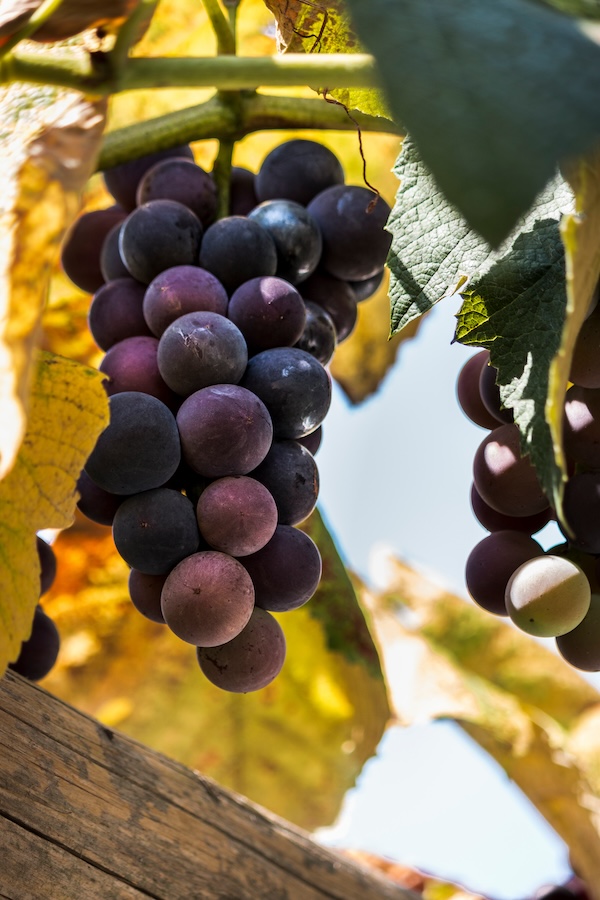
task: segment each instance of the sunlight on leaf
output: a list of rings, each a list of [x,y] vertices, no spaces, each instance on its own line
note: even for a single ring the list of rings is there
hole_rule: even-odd
[[[51,270],[63,235],[79,209],[81,190],[93,170],[104,124],[104,102],[97,103],[52,88],[15,85],[0,91],[0,134],[3,146],[3,163],[0,175],[0,420],[3,424],[0,434],[0,478],[10,471],[25,431],[32,353],[39,338],[39,327]]]
[[[71,524],[76,502],[75,483],[100,431],[108,424],[108,404],[100,373],[69,360],[41,353],[32,388],[30,412],[27,430],[14,466],[0,486],[0,678],[8,664],[18,656],[21,642],[29,636],[35,607],[40,595],[39,573],[40,569],[35,536],[37,531],[47,528],[65,528]]]

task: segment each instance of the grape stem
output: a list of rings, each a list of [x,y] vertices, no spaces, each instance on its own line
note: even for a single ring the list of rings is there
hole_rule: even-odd
[[[231,55],[235,54],[235,38],[234,31],[228,19],[225,15],[220,5],[219,0],[203,0],[203,4],[211,23],[214,32],[217,39],[217,51],[219,55]]]
[[[265,130],[306,129],[347,131],[356,129],[355,121],[350,120],[342,107],[328,104],[321,99],[295,98],[249,93],[241,93],[237,108],[225,101],[221,94],[217,94],[204,103],[119,129],[108,134],[105,138],[98,165],[99,169],[107,168],[141,155],[192,141],[212,139],[235,141],[252,132]],[[403,129],[395,123],[385,118],[352,111],[353,118],[363,131],[367,131],[403,135]]]
[[[0,50],[0,58],[8,55],[13,48],[21,41],[26,39],[43,25],[59,8],[62,4],[63,0],[45,0],[35,11],[24,25],[4,44]]]

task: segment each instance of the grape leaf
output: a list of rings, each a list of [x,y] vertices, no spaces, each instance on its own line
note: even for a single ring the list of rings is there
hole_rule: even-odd
[[[14,85],[0,91],[0,136],[3,148],[3,163],[0,175],[0,420],[3,424],[0,434],[0,478],[10,470],[24,434],[32,352],[39,336],[39,325],[52,266],[62,237],[79,209],[81,190],[93,169],[104,124],[105,101],[95,102],[48,87]]]
[[[547,5],[569,15],[594,20],[600,19],[600,0],[538,0],[538,2],[543,2]]]
[[[133,607],[127,596],[128,567],[117,554],[108,530],[78,520],[75,528],[62,533],[54,544],[59,565],[55,585],[44,598],[44,607],[56,622],[61,636],[61,649],[56,666],[43,682],[53,693],[146,744],[210,776],[302,826],[310,829],[332,822],[338,811],[345,791],[352,786],[365,761],[373,754],[388,720],[389,711],[379,661],[351,584],[322,521],[317,516],[308,530],[320,541],[325,573],[323,586],[305,607],[277,617],[286,634],[287,656],[282,672],[268,688],[245,695],[228,694],[211,685],[200,673],[193,647],[179,640],[164,626],[146,621]]]
[[[100,373],[72,361],[41,353],[32,386],[30,414],[26,433],[14,466],[0,484],[0,678],[9,662],[16,660],[21,644],[30,634],[34,610],[40,595],[39,568],[35,532],[47,528],[64,528],[71,524],[76,502],[75,483],[100,431],[108,424],[108,403]]]
[[[264,0],[267,6],[275,16],[277,24],[278,48],[280,52],[362,53],[363,50],[349,17],[345,0],[328,0],[324,3],[308,3],[303,0]],[[368,114],[390,118],[387,102],[379,90],[354,88],[333,90],[327,93],[351,109],[357,109]]]
[[[408,567],[391,559],[386,568],[386,588],[380,595],[363,589],[363,603],[370,613],[386,676],[392,708],[400,721],[408,725],[434,719],[453,719],[496,760],[570,847],[575,865],[587,883],[600,884],[600,830],[597,814],[597,800],[587,772],[588,762],[566,751],[575,748],[569,741],[569,736],[550,715],[536,707],[531,687],[527,687],[522,702],[517,691],[511,694],[505,670],[503,687],[496,684],[492,669],[485,675],[465,666],[460,647],[474,660],[473,645],[480,642],[481,655],[485,655],[485,623],[491,617],[483,610],[475,610],[469,621],[471,640],[467,640],[467,625],[462,623],[462,642],[457,642],[452,632],[438,626],[435,638],[429,629],[435,617],[444,618],[440,607],[447,599],[441,590],[413,573],[407,578]],[[537,655],[533,640],[524,636],[520,649],[513,656],[515,687],[521,685],[519,670],[521,665],[530,671],[527,660],[528,650]],[[402,624],[396,611],[405,603],[418,614],[410,629]],[[552,666],[557,670],[554,684],[558,688],[564,661],[547,653],[544,665],[550,675]],[[599,694],[583,684],[581,697],[588,695],[591,709]],[[497,654],[503,648],[500,642],[489,644],[489,649]],[[508,644],[511,626],[504,624]],[[579,712],[576,702],[572,713]],[[435,603],[435,613],[428,608]]]
[[[348,0],[348,7],[361,40],[375,57],[393,115],[411,132],[423,158],[448,200],[460,210],[467,222],[493,246],[499,246],[553,175],[558,161],[583,155],[600,137],[600,47],[583,33],[575,21],[542,5],[523,0],[497,0],[492,5],[473,0],[372,0],[368,3]]]

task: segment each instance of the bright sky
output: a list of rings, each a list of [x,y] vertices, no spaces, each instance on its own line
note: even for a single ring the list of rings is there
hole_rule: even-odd
[[[453,298],[440,303],[422,326],[419,336],[401,349],[399,362],[376,396],[358,408],[351,409],[338,388],[324,427],[324,440],[317,458],[321,476],[320,506],[349,566],[368,579],[370,552],[380,543],[465,597],[464,564],[473,546],[487,534],[472,516],[469,500],[473,454],[486,432],[471,423],[459,408],[454,394],[459,370],[473,350],[451,343],[458,302]],[[383,739],[378,757],[367,764],[356,789],[350,793],[336,827],[322,832],[323,841],[369,850],[458,881],[497,900],[514,900],[528,895],[543,884],[563,882],[569,875],[566,847],[495,763],[455,726],[446,722],[407,729],[392,728]],[[556,525],[549,525],[537,537],[546,549],[560,540]]]

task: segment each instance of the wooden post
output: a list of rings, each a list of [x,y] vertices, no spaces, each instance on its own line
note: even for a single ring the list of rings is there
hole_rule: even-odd
[[[416,895],[313,842],[305,833],[240,796],[232,794],[205,777],[104,726],[9,671],[0,682],[0,898],[12,900],[205,900],[419,900]]]

